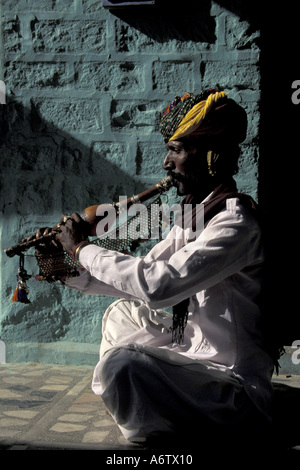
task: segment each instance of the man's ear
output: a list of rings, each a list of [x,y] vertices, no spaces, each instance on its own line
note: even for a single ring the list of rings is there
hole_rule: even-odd
[[[209,175],[214,176],[215,176],[216,172],[215,168],[214,167],[214,163],[218,158],[218,154],[211,150],[210,149],[207,153],[207,163]]]

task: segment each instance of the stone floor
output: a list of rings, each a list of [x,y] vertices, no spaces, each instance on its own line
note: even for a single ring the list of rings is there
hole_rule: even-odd
[[[101,399],[93,394],[91,387],[93,367],[64,366],[35,363],[36,364],[10,364],[0,365],[0,445],[10,447],[31,445],[50,447],[73,447],[86,448],[95,446],[99,447],[132,446],[123,437],[110,416],[107,412]]]
[[[154,450],[130,443],[123,438],[119,430],[108,413],[100,397],[95,396],[91,389],[93,367],[85,366],[66,366],[37,363],[0,364],[0,450],[100,450],[109,452],[108,458],[114,458],[124,451],[128,456],[132,452],[154,452]],[[283,457],[288,461],[291,457],[300,456],[300,432],[298,424],[300,420],[300,375],[281,375],[273,379],[276,392],[276,406],[278,411],[274,422],[287,452]],[[255,444],[248,442],[251,456],[255,456]],[[193,458],[201,458],[200,445],[198,450],[193,449]],[[218,441],[213,441],[213,446],[219,447]],[[278,449],[274,449],[275,456]]]

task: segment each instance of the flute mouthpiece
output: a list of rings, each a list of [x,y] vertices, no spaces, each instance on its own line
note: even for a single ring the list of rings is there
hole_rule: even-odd
[[[156,187],[162,192],[169,190],[173,185],[173,179],[170,175],[165,177],[156,184]]]

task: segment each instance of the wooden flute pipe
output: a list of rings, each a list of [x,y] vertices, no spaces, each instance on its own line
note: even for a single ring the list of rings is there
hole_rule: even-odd
[[[134,196],[114,205],[119,211],[123,208],[127,208],[136,203],[142,203],[156,195],[169,190],[172,185],[172,178],[168,175],[150,188],[142,192],[136,196]],[[86,208],[80,215],[84,221],[88,223],[88,235],[93,236],[97,235],[96,230],[97,225],[102,218],[103,220],[103,215],[98,216],[97,212],[103,214],[107,211],[111,210],[112,206],[111,204],[102,204],[100,205],[93,205]],[[59,231],[59,223],[52,230],[51,232],[38,238],[33,238],[32,240],[26,241],[10,247],[4,250],[5,254],[9,257],[12,257],[18,255],[32,247],[48,242],[55,238],[55,237]],[[101,211],[98,210],[101,206]]]

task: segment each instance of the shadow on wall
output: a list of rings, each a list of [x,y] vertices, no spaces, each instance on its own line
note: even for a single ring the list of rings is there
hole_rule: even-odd
[[[156,0],[154,7],[139,8],[115,9],[109,10],[116,16],[132,27],[158,42],[163,43],[173,39],[177,40],[190,41],[202,43],[214,44],[216,39],[215,30],[215,20],[211,15],[211,10],[212,4],[211,0],[187,0],[183,1],[165,0]],[[213,3],[218,4],[234,14],[242,21],[247,21],[249,24],[249,30],[254,30],[260,29],[262,22],[262,14],[258,13],[259,1],[255,0],[251,2],[247,2],[240,0],[220,0]],[[128,48],[124,43],[124,53]],[[147,14],[147,21],[144,20]]]
[[[134,180],[134,175],[130,175],[125,171],[128,148],[127,143],[92,142],[90,147],[63,130],[48,122],[43,121],[34,102],[29,109],[16,100],[8,99],[7,105],[1,107],[1,185],[2,217],[17,215],[24,219],[30,217],[32,223],[35,217],[49,214],[79,212],[89,205],[117,201],[120,194],[124,195],[141,190],[141,184]],[[20,233],[20,238],[25,233]]]
[[[278,445],[279,447],[292,447],[300,445],[300,436],[298,424],[300,417],[299,405],[300,395],[300,388],[292,387],[288,385],[279,383],[274,383],[273,417],[273,424],[274,440]]]
[[[247,21],[252,29],[260,29],[263,25],[265,18],[266,12],[266,8],[262,9],[262,5],[261,1],[257,0],[253,0],[249,1],[245,0],[214,0],[216,4],[217,4],[231,12],[235,15],[242,21]]]
[[[200,2],[197,0],[188,0],[180,5],[171,0],[162,1],[156,0],[155,7],[120,9],[114,9],[110,12],[134,28],[159,43],[167,42],[173,39],[185,41],[189,41],[213,44],[216,40],[215,31],[215,20],[210,16],[211,0],[205,0]],[[123,45],[123,52],[128,52],[127,41]],[[145,15],[147,15],[147,21],[145,21]]]

